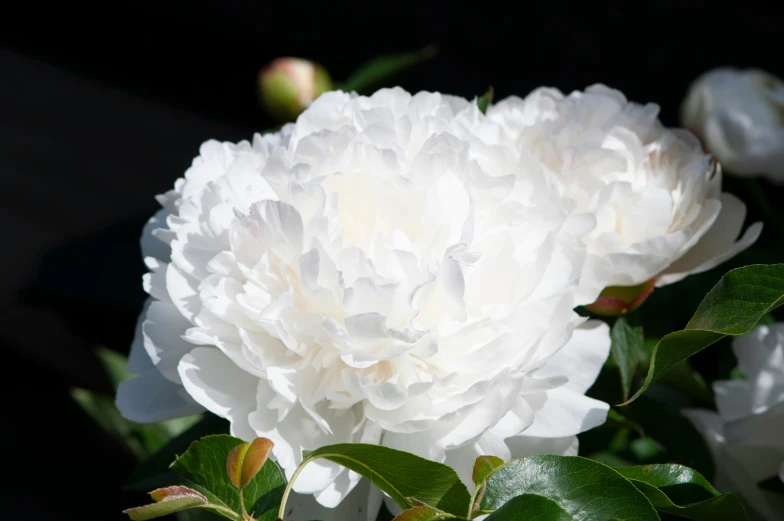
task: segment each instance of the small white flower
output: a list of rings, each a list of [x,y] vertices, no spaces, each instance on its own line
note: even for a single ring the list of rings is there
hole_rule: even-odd
[[[630,103],[621,92],[596,84],[582,92],[577,91],[565,96],[558,90],[547,88],[537,89],[525,98],[509,97],[489,109],[488,116],[504,128],[533,169],[538,168],[573,202],[572,211],[576,214],[588,213],[596,218],[597,225],[586,238],[590,256],[585,268],[584,289],[597,293],[605,286],[636,286],[655,277],[657,286],[673,283],[689,274],[707,271],[754,243],[761,230],[761,223],[753,224],[737,242],[745,216],[745,206],[735,196],[721,192],[721,176],[694,136],[685,131],[667,129],[657,120],[658,106]]]
[[[590,215],[571,215],[562,207],[559,192],[516,149],[503,146],[506,141],[473,104],[461,98],[391,89],[366,97],[334,92],[324,94],[279,135],[257,136],[252,144],[205,143],[189,171],[160,200],[165,209],[150,221],[142,241],[149,272],[144,281],[151,298],[133,347],[131,368],[142,374],[120,386],[117,403],[126,418],[149,422],[194,411],[194,402],[231,421],[231,433],[246,440],[260,435],[275,441],[274,457],[290,478],[304,450],[341,442],[365,442],[397,448],[452,465],[468,483],[475,457],[488,453],[507,459],[537,453],[576,454],[576,434],[604,422],[608,406],[585,396],[609,353],[608,326],[581,318],[572,309],[586,255],[583,237],[596,223]],[[372,498],[361,517],[347,497],[360,477],[328,461],[310,463],[293,488],[336,510],[312,513],[312,499],[300,495],[293,519],[363,519],[381,500]]]
[[[774,182],[784,183],[784,82],[770,73],[757,69],[718,68],[707,72],[693,82],[681,107],[681,123],[700,137],[706,146],[730,173],[743,177],[762,175]]]
[[[757,484],[765,479],[778,477],[784,482],[784,362],[784,323],[777,323],[770,326],[760,326],[752,332],[733,341],[733,350],[738,360],[738,369],[746,378],[714,382],[717,412],[699,409],[684,411],[703,433],[712,450],[717,468],[716,486],[719,490],[738,493],[744,499],[747,510],[751,508],[768,521],[778,521],[784,509],[784,498],[758,488]]]

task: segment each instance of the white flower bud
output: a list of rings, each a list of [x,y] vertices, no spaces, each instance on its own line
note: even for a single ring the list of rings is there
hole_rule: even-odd
[[[740,70],[732,68],[721,68],[707,72],[694,81],[681,107],[681,123],[700,138],[708,151],[715,155],[728,173],[743,177],[762,175],[777,183],[784,183],[784,82],[771,74],[757,69]]]

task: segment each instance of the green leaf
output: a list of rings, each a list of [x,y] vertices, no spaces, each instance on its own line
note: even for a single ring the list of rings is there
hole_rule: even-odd
[[[571,521],[577,518],[573,518],[566,509],[562,508],[556,501],[545,497],[533,494],[525,494],[513,498],[507,502],[499,509],[489,516],[485,521]]]
[[[144,521],[168,515],[187,509],[197,507],[202,507],[208,504],[207,498],[199,492],[184,486],[174,486],[155,490],[150,493],[155,503],[125,510],[122,512],[126,514],[134,521]]]
[[[377,57],[361,66],[346,79],[339,88],[345,91],[355,91],[359,93],[369,92],[394,76],[411,67],[434,57],[438,51],[435,46],[430,46],[417,51]]]
[[[608,466],[585,458],[573,456],[536,455],[520,460],[514,460],[496,469],[485,482],[484,488],[479,494],[479,514],[489,513],[499,509],[517,495],[532,494],[542,496],[554,502],[576,521],[606,521],[610,519],[621,521],[658,521],[659,517],[649,502],[632,483]]]
[[[624,315],[617,318],[611,330],[611,351],[613,360],[619,368],[624,401],[628,399],[631,388],[633,378],[635,374],[637,365],[644,350],[644,339],[643,328],[640,326],[632,326]]]
[[[139,465],[131,474],[125,489],[133,491],[144,491],[177,482],[177,474],[170,469],[171,464],[179,454],[183,454],[187,450],[191,443],[207,435],[227,433],[229,429],[227,421],[212,414],[206,413],[202,419],[176,437],[170,440],[162,447]]]
[[[472,479],[475,485],[477,485],[484,481],[489,474],[496,468],[504,464],[502,459],[495,456],[490,456],[484,455],[478,457],[475,461],[472,474]]]
[[[486,114],[486,112],[492,102],[494,95],[494,90],[492,86],[489,86],[487,91],[485,94],[478,98],[476,102],[479,109],[482,114]]]
[[[453,520],[458,520],[458,518],[451,514],[447,513],[428,505],[419,505],[404,511],[393,519],[393,521],[430,521]]]
[[[235,512],[241,512],[239,490],[231,483],[227,469],[227,462],[230,454],[234,448],[243,443],[241,439],[226,435],[211,435],[192,443],[186,452],[172,464],[172,468],[186,480],[187,484],[205,495],[211,503],[226,507]],[[246,511],[252,514],[257,521],[271,521],[275,520],[285,484],[285,480],[278,466],[271,460],[267,460],[261,469],[241,491]]]
[[[644,466],[617,468],[616,471],[631,481],[648,499],[657,510],[697,521],[749,521],[741,502],[732,494],[719,494],[703,476],[690,468],[679,465],[661,465]],[[676,494],[680,501],[672,501]]]
[[[443,464],[435,462],[401,451],[381,446],[366,444],[337,444],[319,448],[310,452],[299,468],[316,459],[327,459],[350,469],[369,479],[383,491],[387,493],[401,508],[406,509],[417,505],[412,503],[411,497],[445,512],[456,515],[463,515],[469,510],[470,496],[467,489],[453,469]]]
[[[655,381],[681,362],[719,340],[729,335],[741,335],[749,332],[763,316],[780,306],[784,301],[784,263],[770,265],[753,265],[735,269],[727,273],[706,296],[684,330],[665,335],[654,349],[646,379],[642,387],[625,404],[634,401]]]

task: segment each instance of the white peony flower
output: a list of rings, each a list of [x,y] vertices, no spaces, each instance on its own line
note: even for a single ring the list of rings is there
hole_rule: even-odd
[[[117,403],[124,416],[136,421],[154,421],[194,411],[194,402],[231,422],[231,434],[247,440],[260,435],[274,440],[274,457],[290,479],[304,450],[344,441],[380,444],[451,464],[468,483],[474,459],[488,453],[507,459],[537,453],[576,454],[576,434],[604,422],[608,405],[584,396],[609,354],[608,326],[575,314],[577,286],[586,256],[582,238],[596,223],[590,215],[569,215],[556,189],[516,149],[503,147],[498,126],[489,123],[473,104],[461,98],[391,89],[364,98],[337,92],[324,94],[279,135],[256,136],[252,144],[205,143],[193,165],[160,200],[165,209],[151,220],[142,241],[149,272],[143,283],[151,298],[133,348],[131,368],[142,374],[119,387]],[[296,492],[314,495],[320,505],[341,508],[312,515],[313,500],[299,495],[295,519],[374,519],[381,496],[368,500],[363,514],[343,501],[359,481],[359,476],[327,461],[309,464],[293,485]]]
[[[784,365],[784,322],[767,326],[760,326],[752,332],[733,341],[733,350],[738,360],[738,368],[746,378],[742,380],[717,381],[713,384],[718,412],[699,409],[683,411],[702,432],[712,450],[717,468],[716,486],[719,490],[736,493],[743,498],[747,509],[752,508],[763,520],[779,521],[784,510],[784,497],[757,488],[758,482],[777,477],[784,483]]]
[[[681,107],[681,120],[683,125],[693,131],[729,172],[742,177],[762,175],[774,182],[784,183],[784,81],[760,69],[739,69],[724,67],[706,72],[693,82]]]
[[[735,196],[721,192],[721,171],[712,167],[709,156],[703,154],[699,142],[687,131],[665,129],[657,118],[658,106],[629,103],[621,92],[597,84],[581,92],[574,92],[566,96],[552,88],[537,89],[525,98],[509,97],[489,109],[488,118],[502,126],[528,161],[535,162],[574,204],[572,210],[576,214],[586,213],[595,217],[597,225],[586,237],[590,256],[585,268],[584,288],[597,293],[605,286],[635,286],[654,278],[657,286],[672,283],[688,275],[713,268],[753,243],[761,232],[761,223],[753,224],[736,243],[745,217],[745,206]]]

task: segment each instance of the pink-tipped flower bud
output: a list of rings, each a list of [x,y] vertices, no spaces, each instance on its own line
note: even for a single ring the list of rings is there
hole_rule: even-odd
[[[332,89],[332,84],[329,74],[323,66],[304,59],[286,57],[276,59],[261,71],[259,77],[259,92],[262,103],[272,117],[281,122],[293,121],[306,107],[322,93]]]
[[[655,279],[653,278],[643,283],[635,286],[612,286],[605,288],[595,302],[585,307],[590,311],[598,315],[607,316],[621,316],[636,310],[647,298],[653,292]]]

